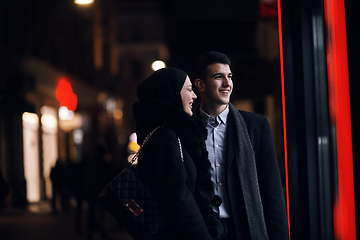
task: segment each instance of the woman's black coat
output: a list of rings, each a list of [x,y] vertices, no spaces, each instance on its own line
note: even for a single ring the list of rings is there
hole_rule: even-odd
[[[165,230],[160,237],[160,239],[192,239],[197,240],[218,239],[225,234],[223,226],[219,219],[212,210],[210,206],[214,198],[213,186],[210,177],[210,163],[207,157],[207,153],[205,145],[206,131],[201,122],[193,119],[183,111],[169,104],[158,102],[139,102],[134,105],[134,115],[137,122],[137,133],[140,146],[147,134],[158,126],[163,126],[154,133],[143,148],[138,160],[138,168],[140,177],[144,180],[159,198],[161,207],[167,217],[168,223]],[[182,161],[178,137],[180,138],[183,155]]]

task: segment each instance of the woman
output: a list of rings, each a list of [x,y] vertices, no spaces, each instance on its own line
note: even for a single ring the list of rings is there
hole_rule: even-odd
[[[210,176],[210,164],[205,146],[206,130],[198,119],[192,118],[192,103],[196,98],[189,77],[181,70],[174,68],[165,68],[155,72],[138,86],[137,93],[139,101],[134,104],[133,110],[137,125],[136,130],[140,146],[147,135],[157,127],[161,126],[149,139],[138,158],[138,168],[140,177],[146,182],[151,190],[158,196],[162,211],[166,214],[167,224],[158,239],[192,239],[197,240],[222,239],[226,231],[220,219],[213,211],[211,206],[218,198],[214,197],[213,187]],[[178,136],[181,140],[179,145]]]

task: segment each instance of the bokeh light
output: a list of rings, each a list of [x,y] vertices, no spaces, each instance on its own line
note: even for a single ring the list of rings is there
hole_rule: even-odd
[[[166,66],[166,65],[163,61],[159,60],[157,60],[153,62],[152,65],[152,69],[155,71],[159,70],[159,69],[167,67]]]

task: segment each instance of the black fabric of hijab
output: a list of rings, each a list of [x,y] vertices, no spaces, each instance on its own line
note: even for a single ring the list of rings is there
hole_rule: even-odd
[[[156,71],[139,85],[137,89],[137,96],[140,101],[152,101],[156,100],[165,101],[175,105],[181,109],[183,109],[182,101],[181,97],[180,92],[185,82],[187,75],[184,71],[176,68],[164,68]]]

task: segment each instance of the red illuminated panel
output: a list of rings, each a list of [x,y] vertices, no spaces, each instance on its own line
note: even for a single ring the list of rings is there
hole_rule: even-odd
[[[73,91],[71,84],[64,78],[61,78],[58,83],[58,85],[56,89],[56,97],[59,102],[61,106],[64,106],[68,108],[68,110],[75,111],[77,106],[77,102],[78,102],[77,96]]]
[[[278,14],[277,4],[277,0],[260,0],[259,5],[259,12],[261,17],[266,18],[276,18]]]
[[[287,143],[286,124],[285,103],[285,97],[284,78],[284,74],[283,53],[283,47],[282,30],[281,9],[281,1],[277,0],[278,17],[279,35],[280,60],[281,66],[281,75],[282,95],[282,99],[283,119],[284,143],[285,164],[286,180],[286,188],[287,208],[287,212],[289,231],[289,237],[290,235],[290,221],[289,200],[289,189],[288,176],[288,172]]]
[[[334,210],[334,229],[335,239],[356,240],[355,210],[354,189],[353,166],[352,145],[351,118],[349,88],[348,63],[345,16],[345,11],[344,0],[325,0],[324,2],[327,36],[326,40],[327,48],[329,99],[330,120],[332,125],[336,130],[337,157],[338,171],[338,192],[335,197]]]

